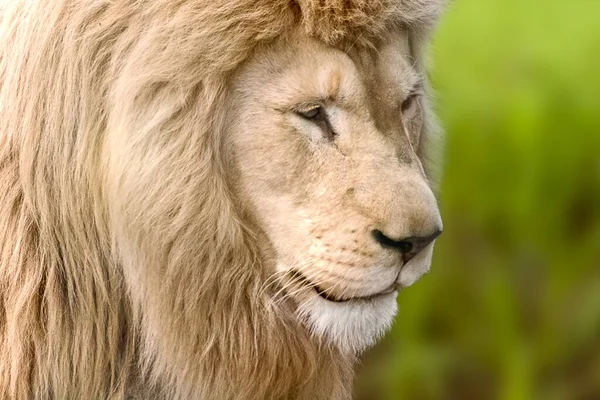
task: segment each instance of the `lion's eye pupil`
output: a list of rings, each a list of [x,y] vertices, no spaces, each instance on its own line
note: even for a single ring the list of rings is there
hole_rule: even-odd
[[[309,110],[300,112],[298,113],[305,118],[310,119],[317,119],[321,114],[322,116],[322,109],[319,105],[319,107],[315,107]]]
[[[312,108],[305,111],[295,111],[298,115],[313,123],[321,129],[324,137],[329,140],[333,140],[336,135],[330,122],[328,119],[328,115],[322,106],[317,106]]]
[[[401,110],[402,112],[406,112],[414,103],[418,96],[417,94],[412,94],[404,100],[401,105]]]

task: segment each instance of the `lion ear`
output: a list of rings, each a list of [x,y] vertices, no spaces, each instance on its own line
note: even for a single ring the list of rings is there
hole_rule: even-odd
[[[301,23],[308,33],[318,37],[327,43],[333,44],[345,39],[352,40],[360,37],[377,35],[390,26],[406,25],[414,27],[433,24],[443,9],[448,0],[293,0],[293,9],[299,10]]]

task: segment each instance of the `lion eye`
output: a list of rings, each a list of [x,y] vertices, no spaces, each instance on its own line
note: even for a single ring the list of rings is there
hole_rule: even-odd
[[[310,121],[317,125],[322,131],[323,137],[328,140],[332,140],[335,138],[336,134],[329,120],[328,121],[328,116],[323,106],[317,106],[312,108],[305,111],[296,111],[297,114],[305,119]]]
[[[313,120],[316,119],[321,119],[321,118],[324,114],[321,106],[318,106],[313,108],[306,111],[298,111],[298,114],[307,119]]]
[[[409,110],[411,107],[415,102],[419,95],[417,93],[409,95],[402,103],[401,106],[401,110],[403,113]]]

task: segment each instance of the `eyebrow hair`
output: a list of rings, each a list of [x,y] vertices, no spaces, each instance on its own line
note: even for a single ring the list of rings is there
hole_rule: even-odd
[[[424,90],[424,78],[420,75],[422,74],[417,74],[417,79],[413,84],[408,91],[408,96],[420,94],[423,94]]]
[[[395,82],[402,97],[405,98],[414,95],[424,94],[424,89],[426,80],[422,73],[417,70],[414,65],[409,64],[405,64],[402,69],[396,72],[393,76]]]
[[[328,76],[327,81],[327,92],[328,100],[333,101],[338,97],[341,88],[342,78],[342,74],[339,70],[335,70]]]

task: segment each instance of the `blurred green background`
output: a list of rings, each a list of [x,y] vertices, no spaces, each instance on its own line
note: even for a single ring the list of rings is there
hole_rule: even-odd
[[[431,272],[415,285],[399,295],[400,311],[391,334],[365,356],[356,384],[357,400],[401,399],[600,400],[600,0],[454,0],[437,31],[431,53],[433,61],[432,80],[437,92],[437,110],[446,131],[444,175],[439,196],[446,230],[438,242]]]

